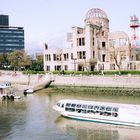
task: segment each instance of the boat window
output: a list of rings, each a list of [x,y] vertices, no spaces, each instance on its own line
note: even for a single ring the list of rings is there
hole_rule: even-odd
[[[117,112],[118,112],[118,109],[120,108],[114,107],[112,110],[112,111]]]
[[[111,113],[109,112],[105,112],[104,115],[107,116],[111,116]]]
[[[91,113],[95,114],[97,112],[92,110],[91,109]]]
[[[106,111],[111,111],[112,108],[110,107],[106,107]]]
[[[116,113],[112,113],[113,118],[114,117],[118,117],[118,114]]]
[[[57,103],[57,106],[60,106],[60,103]]]
[[[94,106],[90,105],[89,104],[88,109],[93,109],[93,107]]]
[[[75,104],[71,104],[71,107],[75,107],[77,105]]]
[[[82,108],[87,108],[87,105],[82,105]]]
[[[81,113],[81,109],[76,109],[77,114],[78,113]]]
[[[101,110],[100,115],[104,115],[104,111],[103,113]]]
[[[93,113],[93,110],[87,110],[87,113]]]
[[[94,110],[98,110],[99,108],[99,106],[94,106]]]
[[[70,111],[73,112],[76,110],[73,108],[71,108]]]
[[[73,108],[67,108],[66,106],[65,111],[74,112],[76,110]]]
[[[105,106],[101,106],[100,109],[101,110],[105,110]]]
[[[82,113],[86,113],[86,112],[85,108],[83,111],[82,109]]]
[[[64,104],[62,104],[61,106],[63,109],[64,105]]]
[[[96,113],[99,113],[99,111],[96,111]]]
[[[66,105],[67,107],[71,107],[69,106],[72,104],[68,103]]]
[[[77,104],[76,108],[77,106],[77,108],[81,108],[82,105],[81,104]]]
[[[68,111],[70,109],[66,107],[65,110],[66,111]]]

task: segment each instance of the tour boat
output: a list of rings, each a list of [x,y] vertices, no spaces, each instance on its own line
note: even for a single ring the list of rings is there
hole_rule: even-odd
[[[75,100],[65,99],[58,101],[58,102],[53,108],[57,111],[63,116],[75,119],[88,121],[104,123],[111,124],[122,125],[129,126],[140,127],[140,105],[128,104],[115,103],[103,102],[89,101],[79,100]]]
[[[15,92],[14,93],[10,82],[2,82],[4,83],[0,83],[0,99],[5,99],[3,100],[8,99],[20,99],[21,97],[16,95]]]

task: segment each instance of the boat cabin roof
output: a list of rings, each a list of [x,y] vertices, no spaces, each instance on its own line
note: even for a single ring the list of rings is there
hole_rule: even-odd
[[[0,83],[0,89],[10,88],[11,87],[11,83],[9,82],[3,82],[5,83]]]

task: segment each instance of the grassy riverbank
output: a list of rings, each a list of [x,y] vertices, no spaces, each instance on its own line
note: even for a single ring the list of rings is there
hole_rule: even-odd
[[[55,90],[55,92],[60,94],[63,93],[70,94],[72,93],[84,95],[86,94],[97,95],[102,96],[100,95],[109,96],[131,96],[140,97],[140,88],[121,88],[105,87],[89,87],[85,86],[87,87],[81,86],[56,86],[52,85],[48,87],[47,91],[50,93]]]

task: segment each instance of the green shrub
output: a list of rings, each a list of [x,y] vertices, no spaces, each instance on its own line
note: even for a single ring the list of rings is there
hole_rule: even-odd
[[[22,74],[44,74],[44,71],[40,71],[30,70],[26,70],[22,72],[24,73]]]
[[[108,75],[116,75],[114,74],[119,75],[119,71],[103,71],[103,73],[100,71],[74,71],[76,72],[72,71],[63,71],[65,72],[59,71],[54,71],[51,73],[55,74],[59,74],[70,75],[70,74],[75,75],[103,75],[101,74]],[[128,71],[121,71],[121,75],[129,75],[127,74],[136,75],[140,75],[140,71],[136,70],[130,70]]]

